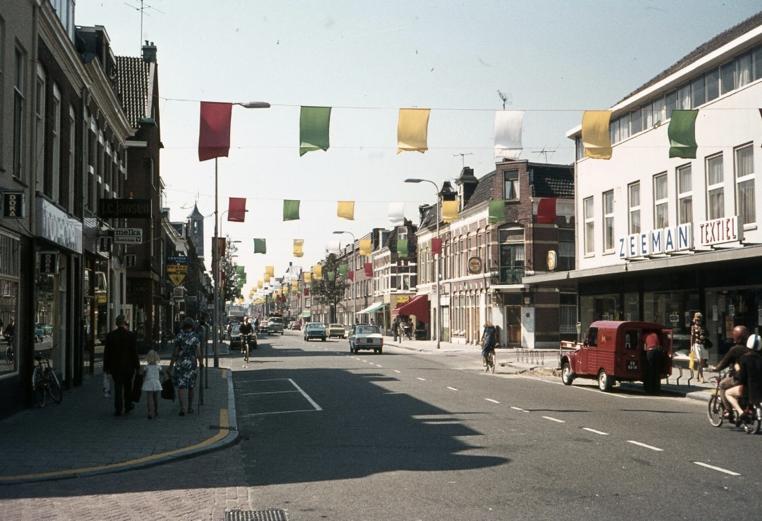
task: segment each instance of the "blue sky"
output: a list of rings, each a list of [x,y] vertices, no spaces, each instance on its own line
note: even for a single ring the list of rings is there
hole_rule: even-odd
[[[406,216],[417,224],[418,205],[434,202],[434,186],[404,184],[404,178],[421,177],[440,183],[457,177],[465,161],[480,178],[494,169],[493,144],[494,111],[503,109],[498,89],[509,96],[508,109],[525,110],[522,160],[568,164],[573,161],[573,146],[564,133],[580,123],[583,110],[606,109],[707,40],[761,10],[760,0],[693,0],[457,1],[385,0],[381,2],[348,1],[146,0],[141,34],[140,1],[77,0],[76,24],[105,26],[116,55],[139,56],[141,41],[150,40],[158,47],[163,149],[161,167],[172,220],[183,221],[197,201],[209,237],[214,229],[214,161],[197,161],[199,101],[268,101],[271,109],[233,108],[230,157],[219,159],[219,205],[223,234],[240,241],[238,263],[246,267],[249,282],[243,295],[261,278],[266,265],[274,265],[276,276],[282,275],[290,262],[307,270],[325,256],[325,245],[340,238],[343,246],[351,238],[332,234],[334,230],[349,230],[358,238],[376,227],[388,227],[388,202],[406,201]],[[301,105],[332,106],[331,149],[299,156],[299,113]],[[396,153],[397,110],[408,107],[431,108],[427,153]],[[246,223],[226,222],[229,197],[247,197]],[[282,222],[282,200],[301,199],[301,221]],[[338,200],[356,200],[354,222],[335,217]],[[268,255],[253,255],[252,238],[267,238]],[[304,258],[292,258],[292,239],[304,239]]]

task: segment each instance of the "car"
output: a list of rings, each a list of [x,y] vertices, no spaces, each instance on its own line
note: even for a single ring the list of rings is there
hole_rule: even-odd
[[[296,321],[291,323],[289,328],[292,330],[296,330],[298,331],[302,329],[302,325],[301,322]]]
[[[322,341],[326,341],[327,337],[327,333],[325,324],[318,322],[311,322],[307,323],[304,329],[304,340],[307,341],[318,338]]]
[[[50,336],[53,334],[53,330],[52,326],[42,323],[41,323],[37,325],[37,327],[42,329],[45,336]]]
[[[280,333],[282,336],[284,333],[284,323],[283,318],[279,317],[269,317],[267,325],[267,330],[268,334]]]
[[[343,325],[337,323],[333,323],[328,325],[327,330],[327,335],[329,339],[334,337],[339,338],[346,338],[346,331]]]
[[[383,354],[383,337],[377,325],[361,324],[354,326],[349,339],[350,352],[356,353],[360,350],[372,350],[379,354]]]
[[[42,342],[44,334],[45,334],[41,324],[37,323],[35,326],[34,338],[35,342]]]
[[[229,345],[230,343],[230,349],[241,349],[241,345],[242,343],[240,335],[240,324],[235,324],[237,325],[232,326],[230,334]]]

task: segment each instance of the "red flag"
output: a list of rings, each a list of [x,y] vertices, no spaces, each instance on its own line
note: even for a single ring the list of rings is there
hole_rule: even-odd
[[[440,256],[442,253],[442,239],[440,238],[433,238],[431,242],[432,254],[435,255],[439,254]]]
[[[310,296],[310,289],[306,287],[305,287],[303,291],[303,295],[306,297]]]
[[[348,271],[347,274],[347,279],[353,281],[354,281],[354,271]]]
[[[554,224],[556,221],[556,198],[544,198],[539,200],[537,212],[537,224]]]
[[[365,263],[364,265],[364,269],[366,277],[372,277],[373,275],[373,267],[372,263]]]
[[[230,197],[229,200],[228,221],[235,222],[245,222],[245,216],[246,198],[238,198]]]
[[[230,131],[232,108],[232,103],[201,102],[200,107],[200,119],[199,142],[199,162],[218,157],[227,157],[230,146]]]

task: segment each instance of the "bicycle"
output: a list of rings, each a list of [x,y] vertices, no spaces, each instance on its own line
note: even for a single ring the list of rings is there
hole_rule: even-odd
[[[496,359],[496,355],[494,349],[489,350],[487,355],[486,360],[485,372],[489,372],[493,374],[495,370],[497,362]]]
[[[46,394],[56,403],[61,403],[63,396],[61,386],[57,376],[50,363],[49,354],[50,349],[36,352],[34,358],[37,363],[32,374],[32,387],[35,401],[39,407],[44,407],[46,399]]]
[[[247,362],[249,361],[249,353],[250,349],[257,349],[257,342],[256,337],[252,339],[252,335],[248,334],[246,335],[241,335],[241,349],[244,357],[244,361]]]
[[[12,366],[13,364],[14,354],[13,345],[13,341],[11,337],[7,337],[8,345],[5,350],[5,360],[7,364],[7,365]]]

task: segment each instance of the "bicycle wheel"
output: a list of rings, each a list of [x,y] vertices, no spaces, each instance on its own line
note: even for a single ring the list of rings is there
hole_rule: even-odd
[[[489,359],[489,366],[490,372],[494,374],[496,366],[496,355],[494,351],[493,350],[490,354]]]
[[[708,407],[707,414],[711,425],[715,427],[720,427],[723,423],[723,418],[724,408],[719,396],[716,394],[711,396],[708,402]]]
[[[63,397],[61,388],[60,383],[55,372],[51,369],[46,369],[45,373],[45,377],[47,381],[47,391],[48,393],[55,403],[60,403]]]
[[[7,365],[13,365],[13,348],[10,346],[8,346],[5,351],[5,358]]]
[[[35,367],[32,377],[32,385],[34,397],[36,404],[40,407],[44,407],[45,403],[45,387],[44,376],[42,371],[40,367]]]

